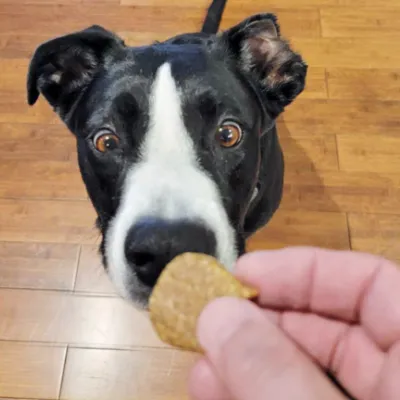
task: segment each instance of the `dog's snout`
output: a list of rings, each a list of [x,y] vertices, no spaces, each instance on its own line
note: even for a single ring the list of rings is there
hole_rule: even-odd
[[[149,218],[141,220],[137,223],[129,230],[125,243],[125,253],[127,261],[139,280],[147,286],[153,287],[165,266],[175,257],[180,254],[187,252],[195,252],[209,254],[215,256],[216,250],[216,239],[214,234],[208,229],[200,223],[188,221],[167,221],[160,219]]]

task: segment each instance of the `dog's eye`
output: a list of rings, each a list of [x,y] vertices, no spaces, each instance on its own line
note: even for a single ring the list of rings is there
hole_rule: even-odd
[[[97,134],[94,138],[94,144],[97,150],[103,153],[113,150],[119,147],[119,140],[118,136],[110,132],[106,132],[102,131]]]
[[[220,145],[226,148],[232,147],[238,144],[242,137],[242,130],[240,126],[236,123],[231,121],[228,121],[220,126],[217,131],[216,138]]]

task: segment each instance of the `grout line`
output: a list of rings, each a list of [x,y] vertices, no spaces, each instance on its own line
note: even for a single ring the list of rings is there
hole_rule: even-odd
[[[322,17],[321,8],[318,8],[319,18],[320,35],[320,39],[321,38],[325,37],[323,36],[323,32]]]
[[[4,238],[0,240],[0,243],[12,243],[29,244],[33,245],[34,244],[55,245],[78,245],[82,244],[82,241],[53,241],[53,242],[45,239],[41,240],[40,239],[36,240],[32,240],[12,239]],[[97,245],[97,242],[100,238],[96,231],[96,236],[95,241],[89,242],[91,241],[83,242],[84,245],[90,245],[92,246]]]
[[[64,360],[63,366],[61,379],[58,394],[57,399],[59,399],[61,398],[62,390],[64,382],[65,373],[67,361],[69,350],[69,345],[67,345],[66,348]]]
[[[20,397],[16,398],[18,397],[11,397],[3,398],[5,397],[0,397],[0,400],[21,400],[21,398]],[[24,397],[24,400],[42,400],[38,398]]]
[[[364,215],[369,216],[367,215],[378,216],[392,216],[396,217],[400,216],[400,213],[390,212],[381,212],[373,211],[365,212],[357,210],[358,211],[342,211],[338,210],[334,211],[330,210],[324,210],[322,209],[318,210],[306,208],[291,207],[283,206],[279,209],[286,212],[311,212],[317,214],[319,213],[324,214],[337,214],[344,215],[348,213],[354,215]],[[301,187],[302,185],[292,184],[296,187]],[[340,171],[345,173],[347,171]],[[328,172],[330,171],[325,171]],[[335,172],[337,171],[332,171]]]
[[[329,85],[328,72],[328,68],[324,68],[325,75],[325,79],[326,93],[327,99],[331,99],[329,89]]]
[[[31,340],[10,339],[6,339],[0,338],[0,343],[9,343],[16,344],[27,347],[31,346],[34,347],[54,348],[59,349],[64,349],[70,344],[66,343],[61,343],[47,341]]]
[[[82,198],[62,198],[40,197],[22,197],[4,196],[0,196],[0,200],[5,200],[24,201],[28,201],[37,202],[41,201],[60,202],[74,202],[85,203],[89,201],[89,200],[90,199],[81,197]]]
[[[337,166],[337,170],[340,171],[341,171],[340,165],[339,150],[338,139],[336,134],[334,135],[335,137],[336,155]]]
[[[177,349],[166,346],[165,347],[159,346],[124,346],[115,347],[112,345],[106,345],[102,347],[96,347],[85,344],[79,345],[81,344],[73,344],[68,346],[68,350],[91,350],[125,352],[130,352],[153,351],[176,351]]]
[[[27,347],[38,347],[49,348],[62,349],[75,350],[73,349],[82,350],[101,350],[135,352],[142,351],[157,350],[177,350],[165,345],[139,345],[141,344],[133,345],[135,344],[130,345],[107,343],[108,344],[94,343],[61,343],[46,341],[34,341],[28,340],[6,339],[0,339],[0,343],[7,343],[16,344]]]
[[[313,209],[303,208],[300,209],[295,207],[291,208],[281,206],[283,207],[279,208],[285,211],[290,211],[311,212],[315,213],[332,214],[339,214],[344,215],[347,213],[359,215],[361,214],[364,215],[373,215],[392,216],[396,216],[400,215],[399,213],[387,212],[388,213],[376,212],[369,212],[351,211],[349,212],[337,210],[336,211],[328,210],[317,210]],[[300,185],[294,185],[297,186],[302,186]]]
[[[79,247],[76,263],[76,266],[74,275],[73,280],[72,291],[75,292],[77,280],[79,269],[81,259],[82,249],[83,244],[80,244]]]
[[[50,245],[59,246],[63,246],[78,247],[80,244],[80,242],[64,242],[38,241],[17,240],[6,240],[2,239],[1,241],[0,239],[0,243],[4,243],[23,244],[32,244],[43,245],[48,246],[46,245],[52,246]],[[92,244],[88,243],[90,244],[88,245],[94,245]]]
[[[350,213],[346,212],[346,220],[348,235],[349,249],[352,250],[352,247],[351,232],[349,220],[349,214]]]
[[[74,297],[98,298],[113,299],[120,299],[120,295],[119,297],[118,294],[114,293],[89,292],[85,291],[77,291],[66,289],[44,288],[14,287],[10,287],[0,286],[0,291],[18,291],[37,292],[41,292],[59,294],[67,294],[74,295]]]

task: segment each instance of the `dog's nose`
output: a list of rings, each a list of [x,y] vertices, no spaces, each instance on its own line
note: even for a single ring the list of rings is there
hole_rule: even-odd
[[[131,267],[140,281],[147,286],[153,287],[166,264],[178,255],[187,252],[194,252],[203,253],[215,256],[216,250],[216,241],[214,233],[201,224],[188,221],[167,221],[160,219],[150,218],[146,218],[135,224],[130,230],[127,236],[125,244],[125,252],[126,258]]]

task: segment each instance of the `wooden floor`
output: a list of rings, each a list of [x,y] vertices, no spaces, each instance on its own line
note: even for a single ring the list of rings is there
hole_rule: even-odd
[[[29,58],[37,45],[50,38],[97,23],[118,32],[131,44],[143,44],[185,31],[198,29],[209,0],[121,0],[17,0],[0,0],[0,380],[0,398],[87,400],[186,400],[185,377],[194,356],[165,348],[155,336],[146,317],[118,298],[101,268],[96,251],[99,238],[94,226],[94,216],[78,172],[73,138],[43,100],[34,109],[26,106],[25,77]],[[400,261],[400,0],[229,0],[222,27],[227,27],[256,12],[272,11],[278,15],[283,32],[302,53],[310,66],[307,89],[280,120],[279,127],[287,165],[284,202],[270,225],[251,240],[250,249],[271,248],[301,244],[372,252]]]

